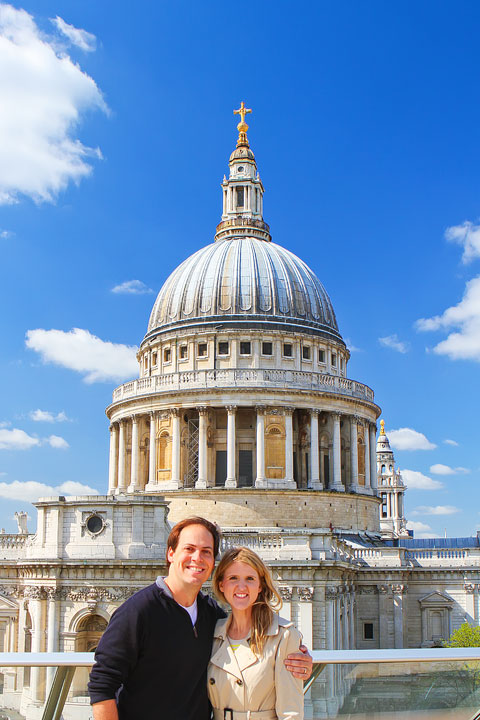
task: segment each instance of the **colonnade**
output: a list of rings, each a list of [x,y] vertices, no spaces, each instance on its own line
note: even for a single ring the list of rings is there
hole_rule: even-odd
[[[325,592],[326,600],[325,615],[326,623],[326,649],[331,650],[346,650],[356,648],[355,625],[355,595],[354,588],[348,586],[326,586]]]
[[[318,490],[351,491],[377,495],[376,446],[376,426],[367,419],[337,412],[327,413],[320,409],[310,409],[310,431],[307,445],[309,454],[308,488]],[[144,414],[134,414],[114,422],[110,426],[109,494],[143,491],[154,491],[183,488],[184,480],[181,476],[181,418],[179,407],[158,412],[170,414],[171,424],[168,437],[171,442],[170,480],[158,483],[156,462],[157,412],[149,412],[149,455],[147,484],[141,481],[139,471],[139,423]],[[281,407],[273,410],[264,406],[256,406],[255,448],[256,458],[256,475],[254,484],[256,488],[276,487],[296,489],[294,478],[294,446],[293,407]],[[283,415],[284,439],[284,477],[278,481],[266,477],[265,454],[265,414],[273,412]],[[208,414],[218,408],[197,405],[195,409],[198,414],[198,473],[195,483],[196,488],[205,489],[211,486],[208,476]],[[238,408],[234,405],[228,405],[222,408],[227,411],[227,469],[225,487],[236,488],[238,484],[236,455],[237,443],[236,417]],[[322,480],[320,446],[319,414],[331,419],[329,430],[329,477]],[[345,420],[349,425],[350,455],[350,474],[342,468],[342,424]],[[358,429],[361,425],[363,429],[364,471],[361,483],[359,478]],[[129,476],[126,475],[127,423],[131,423],[131,459]]]

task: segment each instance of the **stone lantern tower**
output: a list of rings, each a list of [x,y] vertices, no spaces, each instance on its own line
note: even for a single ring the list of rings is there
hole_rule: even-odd
[[[381,428],[377,443],[377,466],[379,490],[379,495],[382,502],[380,510],[380,525],[383,537],[388,538],[408,537],[404,506],[404,496],[406,489],[400,471],[395,468],[395,460],[385,430],[385,421],[381,420]]]

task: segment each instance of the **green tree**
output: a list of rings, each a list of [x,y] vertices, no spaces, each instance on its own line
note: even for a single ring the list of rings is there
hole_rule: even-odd
[[[444,647],[450,648],[469,647],[480,647],[480,626],[471,626],[468,622],[464,622],[459,628],[452,633],[448,641],[443,643]]]

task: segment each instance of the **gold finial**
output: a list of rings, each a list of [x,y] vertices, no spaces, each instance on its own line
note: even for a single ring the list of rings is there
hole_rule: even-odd
[[[238,114],[241,116],[241,121],[237,124],[237,129],[239,132],[239,137],[237,141],[237,147],[244,145],[249,146],[248,140],[246,134],[249,128],[248,124],[245,121],[245,115],[252,112],[252,110],[245,108],[244,102],[242,101],[239,109],[233,111],[235,115]]]
[[[385,421],[382,419],[380,422],[381,429],[380,431],[380,435],[383,436],[385,435]]]

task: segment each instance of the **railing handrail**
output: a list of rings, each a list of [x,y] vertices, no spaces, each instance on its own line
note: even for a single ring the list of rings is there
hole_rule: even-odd
[[[475,660],[480,660],[480,648],[470,647],[466,648],[416,648],[394,649],[350,650],[319,650],[311,652],[314,663],[341,664],[380,663],[434,662],[468,661]]]
[[[314,663],[329,664],[393,663],[424,662],[443,662],[480,660],[480,648],[470,647],[466,648],[424,648],[353,650],[319,650],[311,651]],[[19,653],[5,652],[0,654],[0,667],[20,667],[24,666],[43,667],[57,666],[62,667],[91,667],[94,663],[94,653],[84,652],[38,652]]]
[[[4,652],[0,654],[0,667],[23,667],[27,666],[38,667],[51,667],[55,666],[62,667],[91,667],[94,663],[94,653],[88,652]]]

